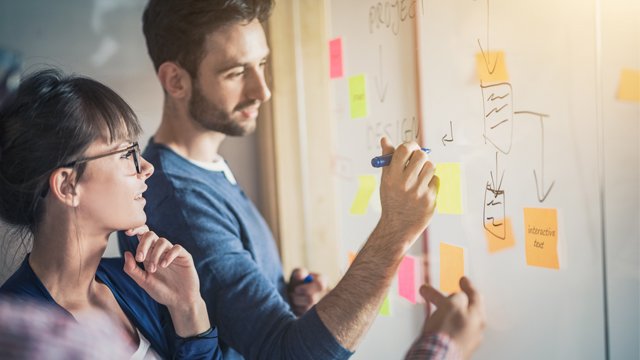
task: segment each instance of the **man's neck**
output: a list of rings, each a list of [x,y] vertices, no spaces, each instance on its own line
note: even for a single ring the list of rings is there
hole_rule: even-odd
[[[177,109],[169,105],[165,102],[161,124],[154,136],[154,142],[167,146],[180,155],[189,159],[204,162],[211,162],[219,158],[218,153],[219,148],[226,135],[221,133],[205,129],[192,119],[188,114],[187,109]]]

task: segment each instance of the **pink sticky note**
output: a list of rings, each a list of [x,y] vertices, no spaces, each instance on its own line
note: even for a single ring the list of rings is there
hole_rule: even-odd
[[[415,305],[416,301],[415,276],[415,258],[407,254],[403,259],[400,265],[398,273],[398,281],[399,279],[398,287],[399,295],[405,298]]]
[[[330,78],[339,78],[343,76],[343,66],[342,45],[341,38],[337,38],[330,40],[329,44],[330,56]]]

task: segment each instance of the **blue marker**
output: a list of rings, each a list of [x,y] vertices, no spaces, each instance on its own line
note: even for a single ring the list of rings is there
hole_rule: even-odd
[[[388,154],[372,158],[371,161],[372,166],[377,168],[387,166],[390,164],[393,153],[389,154]],[[431,150],[428,148],[421,148],[421,150],[427,154],[430,154]]]
[[[308,274],[303,280],[304,285],[305,284],[313,282],[313,278],[312,274]]]

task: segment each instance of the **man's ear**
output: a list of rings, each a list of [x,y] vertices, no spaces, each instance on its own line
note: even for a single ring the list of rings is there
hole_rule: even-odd
[[[77,189],[76,173],[70,168],[58,168],[50,175],[49,179],[50,193],[54,198],[70,207],[77,207],[80,201]]]
[[[184,68],[173,62],[167,61],[160,65],[157,75],[164,90],[168,95],[174,98],[181,99],[190,96],[191,90],[191,76]]]

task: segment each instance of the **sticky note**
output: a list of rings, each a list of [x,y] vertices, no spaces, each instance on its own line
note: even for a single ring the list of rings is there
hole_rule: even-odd
[[[436,200],[436,204],[438,212],[444,214],[463,214],[462,204],[461,183],[461,170],[460,163],[438,163],[436,166],[436,170],[435,174],[440,178],[440,185]]]
[[[485,223],[485,227],[484,229],[489,253],[494,253],[515,246],[515,240],[512,227],[511,219],[507,217],[503,219],[497,219],[493,220],[489,223]]]
[[[369,205],[372,210],[379,214],[382,212],[382,208],[381,204],[380,193],[379,191],[374,191],[369,202]]]
[[[389,296],[387,295],[384,300],[380,308],[379,313],[382,316],[391,316],[391,308],[390,303]]]
[[[415,258],[407,254],[403,259],[400,265],[398,272],[398,291],[400,296],[408,300],[415,305],[416,301],[415,273]]]
[[[356,257],[356,253],[349,251],[348,254],[348,265],[351,266]]]
[[[367,117],[368,113],[367,112],[366,84],[365,75],[357,75],[349,78],[349,88],[350,110],[351,118],[354,119]]]
[[[339,78],[343,76],[343,63],[342,46],[342,42],[341,38],[336,38],[329,41],[330,67],[330,78]]]
[[[476,54],[476,67],[477,75],[482,84],[508,82],[509,78],[506,67],[505,55],[503,51],[491,51],[489,52],[481,52]]]
[[[362,215],[366,214],[367,207],[372,194],[376,189],[377,183],[375,175],[362,175],[358,177],[358,189],[350,210],[350,213],[354,215]]]
[[[555,269],[559,269],[559,264],[557,248],[558,235],[557,220],[557,209],[530,208],[524,208],[525,241],[526,261],[528,265],[533,266]]]
[[[621,73],[619,87],[617,96],[619,100],[628,101],[640,102],[640,70],[627,69],[623,69]]]
[[[444,243],[440,243],[440,290],[445,293],[451,293],[460,291],[459,281],[464,275],[464,248]]]

